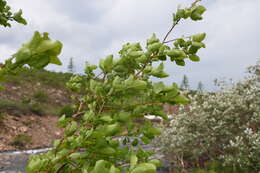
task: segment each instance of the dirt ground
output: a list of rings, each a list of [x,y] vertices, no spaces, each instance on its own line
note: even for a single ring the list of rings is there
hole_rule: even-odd
[[[51,116],[44,116],[26,115],[22,115],[18,117],[16,116],[7,115],[4,119],[0,126],[0,152],[17,150],[26,149],[30,149],[46,147],[51,146],[52,141],[61,137],[63,132],[56,124],[59,117]],[[21,135],[27,137],[23,140],[21,145],[18,145],[17,144],[17,136]],[[18,143],[19,144],[19,139]]]

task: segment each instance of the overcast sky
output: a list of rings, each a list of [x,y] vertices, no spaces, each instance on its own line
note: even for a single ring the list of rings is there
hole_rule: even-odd
[[[30,39],[36,29],[41,32],[49,32],[51,38],[61,41],[64,45],[62,53],[60,57],[63,63],[63,67],[53,66],[49,66],[48,69],[58,71],[66,71],[69,58],[74,56],[74,61],[77,68],[77,72],[82,72],[84,62],[98,63],[98,59],[106,57],[109,54],[117,54],[123,44],[127,42],[140,42],[144,44],[146,39],[150,37],[152,33],[156,33],[159,38],[163,38],[170,27],[172,23],[171,14],[176,10],[178,5],[186,6],[194,1],[191,0],[79,0],[75,1],[55,0],[7,0],[14,10],[23,9],[24,15],[28,22],[28,26],[25,26],[14,23],[11,29],[0,27],[0,62],[14,53],[15,53],[22,43]],[[206,6],[207,10],[204,16],[204,20],[199,22],[193,22],[190,20],[182,21],[179,26],[175,29],[170,38],[175,38],[184,35],[189,35],[204,32],[208,33],[206,41],[207,48],[200,51],[201,61],[197,63],[190,62],[184,67],[177,66],[173,63],[167,63],[166,70],[171,76],[165,81],[168,83],[175,82],[180,83],[184,74],[188,76],[191,87],[196,89],[198,81],[202,81],[206,89],[211,90],[213,87],[213,80],[216,78],[232,78],[236,80],[242,79],[245,74],[245,68],[260,59],[260,0],[205,0],[201,3]]]

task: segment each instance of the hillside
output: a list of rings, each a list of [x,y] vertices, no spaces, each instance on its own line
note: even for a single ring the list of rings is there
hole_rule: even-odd
[[[71,93],[66,88],[66,81],[68,81],[72,74],[67,73],[60,73],[41,70],[42,71],[28,69],[24,68],[21,73],[11,74],[6,77],[6,80],[3,84],[4,90],[0,92],[0,124],[1,128],[0,133],[0,151],[13,150],[23,148],[36,148],[45,146],[49,146],[51,141],[61,135],[62,131],[56,125],[57,117],[65,111],[64,106],[70,104],[70,97]]]
[[[21,71],[7,76],[6,80],[3,84],[4,90],[0,92],[0,148],[0,152],[4,151],[21,149],[38,148],[52,145],[51,141],[61,136],[62,130],[55,125],[60,115],[65,114],[63,113],[69,114],[71,110],[70,107],[71,101],[70,97],[72,93],[66,88],[66,83],[72,75],[71,73],[52,72],[44,70],[34,70],[25,68]],[[176,113],[179,109],[173,106],[165,105],[165,112],[168,114]]]

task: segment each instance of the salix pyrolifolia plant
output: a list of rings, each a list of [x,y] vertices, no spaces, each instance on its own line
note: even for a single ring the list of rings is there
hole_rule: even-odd
[[[85,173],[117,173],[121,172],[134,173],[153,173],[160,164],[159,160],[149,160],[152,153],[144,150],[141,146],[142,143],[148,144],[155,136],[160,135],[160,130],[154,127],[150,121],[144,118],[145,115],[155,115],[167,119],[167,115],[163,111],[163,104],[184,104],[190,101],[180,93],[176,84],[167,86],[162,82],[154,82],[149,79],[152,77],[161,78],[165,78],[169,76],[164,70],[164,62],[168,59],[178,65],[185,66],[185,60],[199,61],[199,57],[196,54],[199,49],[205,47],[202,42],[207,34],[204,33],[172,40],[168,40],[168,36],[176,25],[183,19],[202,20],[202,15],[206,9],[195,1],[190,8],[178,9],[177,13],[173,15],[173,23],[171,29],[166,35],[163,40],[159,40],[154,33],[147,41],[144,49],[140,43],[126,43],[119,52],[119,58],[114,58],[112,54],[101,60],[98,66],[87,64],[85,70],[85,76],[74,76],[68,83],[68,87],[77,92],[85,93],[75,106],[75,114],[71,117],[62,116],[58,122],[59,126],[65,129],[63,138],[54,142],[54,149],[44,154],[32,156],[27,167],[27,173],[43,172],[54,173],[62,172]],[[142,119],[143,123],[137,123],[135,119]],[[165,44],[173,42],[173,44]]]
[[[190,98],[189,111],[184,107],[180,110],[179,114],[175,115],[169,126],[164,126],[162,134],[157,142],[158,145],[171,161],[175,163],[175,167],[184,170],[190,168],[207,167],[207,162],[212,162],[212,171],[219,172],[241,172],[245,173],[258,172],[260,168],[260,94],[259,90],[260,86],[260,61],[257,64],[248,68],[250,76],[230,87],[221,85],[221,87],[224,89],[216,93],[198,93]]]

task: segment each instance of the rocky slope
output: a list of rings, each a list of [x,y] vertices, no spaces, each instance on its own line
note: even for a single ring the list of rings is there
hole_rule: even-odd
[[[36,71],[25,69],[24,73],[19,73],[15,75],[9,75],[6,81],[1,85],[4,86],[4,90],[0,92],[0,152],[12,150],[16,150],[32,148],[36,148],[50,146],[52,141],[62,135],[62,130],[55,125],[64,106],[71,103],[70,97],[71,93],[66,89],[66,82],[72,74],[43,71]]]

